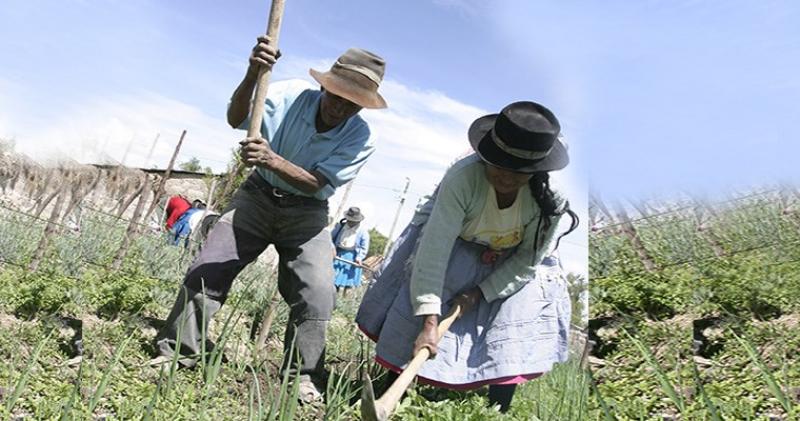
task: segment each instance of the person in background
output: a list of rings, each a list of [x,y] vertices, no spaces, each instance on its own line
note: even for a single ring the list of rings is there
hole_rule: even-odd
[[[171,230],[170,243],[176,246],[180,245],[182,240],[184,243],[184,247],[188,248],[191,235],[195,227],[199,225],[202,218],[205,213],[206,205],[203,201],[196,199],[191,204],[190,208],[185,210],[174,223]]]
[[[361,286],[362,263],[367,254],[369,247],[369,233],[361,224],[364,218],[359,207],[350,207],[346,213],[344,218],[336,225],[332,232],[332,238],[335,249],[336,257],[333,263],[335,273],[334,282],[337,292],[342,292],[342,296],[346,296],[349,289]]]
[[[559,275],[560,266],[555,258],[547,258],[558,245],[558,240],[576,228],[578,219],[564,198],[550,186],[549,172],[563,168],[569,163],[566,147],[560,138],[560,124],[550,110],[534,102],[515,102],[498,113],[478,118],[470,127],[468,137],[475,153],[460,160],[447,170],[432,199],[421,207],[395,244],[364,296],[356,317],[360,329],[376,342],[376,361],[390,371],[390,382],[423,347],[436,357],[425,362],[418,374],[418,381],[447,389],[466,390],[489,385],[489,403],[504,412],[508,410],[517,384],[533,379],[550,370],[553,364],[566,361],[571,304],[564,277]],[[463,312],[439,341],[437,335],[439,316],[448,312],[457,303]],[[573,218],[567,233],[557,236],[559,222],[564,214]]]
[[[166,208],[166,217],[165,226],[166,230],[171,232],[174,225],[179,218],[188,210],[192,208],[192,204],[182,195],[176,195],[169,198]]]

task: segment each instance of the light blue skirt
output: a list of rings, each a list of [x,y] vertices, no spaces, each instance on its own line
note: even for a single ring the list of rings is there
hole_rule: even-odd
[[[362,268],[340,260],[334,260],[334,272],[335,270],[334,284],[338,287],[356,287],[361,286]],[[348,261],[355,261],[357,254],[355,250],[342,249],[337,247],[336,252],[337,256]]]
[[[455,322],[439,343],[437,356],[424,364],[419,374],[422,380],[439,386],[457,389],[468,389],[487,384],[517,383],[514,378],[530,379],[550,370],[554,363],[567,361],[568,353],[568,337],[571,307],[564,272],[555,257],[547,257],[537,269],[536,276],[512,296],[489,303],[482,298],[476,307]],[[413,345],[421,329],[422,318],[413,316],[409,290],[412,261],[423,225],[410,224],[403,232],[366,292],[357,314],[356,320],[360,328],[376,342],[376,359],[383,365],[393,369],[405,367],[412,357]],[[446,273],[442,297],[442,314],[446,314],[449,309],[447,302],[458,293],[477,285],[512,253],[506,253],[494,264],[483,264],[480,258],[485,246],[458,239],[453,248]]]

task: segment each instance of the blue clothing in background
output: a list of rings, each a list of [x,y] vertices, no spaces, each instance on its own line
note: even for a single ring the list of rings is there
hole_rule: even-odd
[[[324,133],[316,133],[315,120],[320,101],[321,91],[309,83],[301,80],[289,80],[270,84],[261,129],[262,136],[268,140],[272,149],[280,156],[308,171],[317,171],[326,177],[329,183],[312,196],[321,200],[325,200],[332,196],[336,188],[352,180],[374,150],[369,128],[365,121],[358,115],[353,116],[338,126]],[[290,185],[270,171],[257,167],[257,173],[273,186],[296,195],[309,196]],[[249,116],[238,128],[245,130],[249,127]]]
[[[369,246],[369,233],[363,226],[359,226],[357,231],[355,244],[355,248],[344,248],[340,246],[340,236],[344,223],[338,223],[332,231],[332,237],[336,250],[336,256],[347,261],[363,261],[368,252]],[[333,264],[335,273],[334,284],[338,287],[356,287],[361,286],[362,268],[346,262],[336,259]]]
[[[188,247],[188,239],[191,233],[190,216],[199,211],[204,211],[201,209],[192,208],[183,213],[173,226],[170,232],[171,233],[170,242],[173,245],[178,246],[183,239],[185,243],[184,245]]]

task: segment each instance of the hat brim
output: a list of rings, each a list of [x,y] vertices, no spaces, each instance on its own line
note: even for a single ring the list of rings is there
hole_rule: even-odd
[[[330,72],[321,72],[310,68],[309,73],[319,84],[327,90],[356,104],[364,108],[371,109],[378,109],[387,108],[387,104],[383,97],[377,92],[366,89],[339,76]]]
[[[345,216],[345,219],[348,221],[359,222],[363,221],[364,217],[363,215],[358,215],[354,216]]]
[[[493,127],[498,114],[490,114],[475,120],[469,129],[468,135],[471,146],[482,160],[492,165],[513,171],[525,173],[530,173],[561,170],[569,164],[569,159],[566,146],[557,138],[549,154],[544,158],[537,160],[531,160],[515,157],[502,150],[486,135]]]

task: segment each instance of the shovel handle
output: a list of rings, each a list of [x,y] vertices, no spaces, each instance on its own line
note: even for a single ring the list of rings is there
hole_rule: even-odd
[[[413,358],[395,381],[379,400],[375,403],[386,409],[388,415],[393,411],[395,406],[399,401],[403,393],[414,379],[424,363],[430,356],[430,350],[426,347],[420,350]],[[458,304],[454,304],[445,318],[439,324],[437,330],[437,342],[441,339],[444,334],[449,328],[462,314],[462,307]]]

